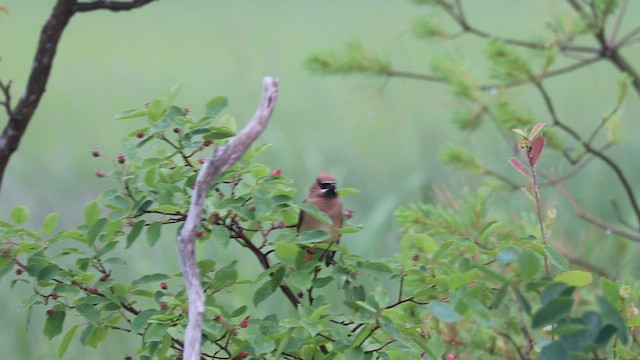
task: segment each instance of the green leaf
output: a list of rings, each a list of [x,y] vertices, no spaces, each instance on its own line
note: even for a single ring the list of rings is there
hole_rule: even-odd
[[[95,349],[97,349],[97,348],[101,341],[102,341],[106,338],[109,329],[106,327],[96,327],[91,334],[87,337],[86,342],[87,345]]]
[[[57,355],[59,359],[63,358],[77,329],[78,329],[78,325],[75,325],[69,329],[64,336],[58,348],[58,350]]]
[[[126,241],[126,245],[125,249],[128,249],[138,237],[142,231],[143,227],[144,229],[145,221],[143,220],[138,220],[132,227],[128,234],[127,233]]]
[[[228,286],[234,283],[237,279],[238,274],[236,267],[237,261],[232,261],[232,262],[219,269],[215,272],[214,279],[212,286],[215,289],[220,289],[224,287]]]
[[[147,309],[149,310],[145,310],[140,313],[133,319],[131,327],[131,331],[134,333],[138,333],[139,332],[148,324],[148,320],[152,317],[158,313],[158,310],[152,309]]]
[[[265,282],[258,288],[254,294],[253,301],[254,306],[258,305],[265,300],[272,294],[273,294],[275,290],[269,281]]]
[[[147,114],[147,110],[128,110],[115,115],[115,119],[118,120],[122,120],[136,118],[144,116]]]
[[[428,347],[433,355],[438,359],[440,359],[444,354],[445,349],[444,344],[440,336],[436,334],[436,335],[432,336],[427,343],[427,347]]]
[[[509,246],[498,253],[497,258],[498,265],[499,264],[503,266],[513,262],[517,260],[520,255],[521,251],[520,248],[513,246]]]
[[[168,104],[172,104],[176,97],[179,93],[181,91],[183,84],[181,83],[177,83],[179,84],[174,85],[169,91],[166,96],[167,102]]]
[[[46,215],[43,221],[42,227],[42,231],[44,234],[48,234],[52,232],[56,228],[59,216],[60,215],[56,212]]]
[[[93,245],[95,242],[98,236],[102,233],[104,229],[107,225],[109,221],[105,218],[101,218],[95,222],[89,229],[87,233],[87,242],[89,246]]]
[[[228,246],[230,241],[230,235],[228,229],[224,226],[214,226],[211,232],[211,235],[215,243],[216,243],[222,246],[225,250]]]
[[[361,192],[357,189],[353,188],[341,188],[335,191],[339,194],[338,195],[342,197],[360,193]]]
[[[92,305],[85,303],[81,303],[76,306],[76,310],[84,317],[95,326],[99,325],[100,316],[100,312]]]
[[[555,341],[550,343],[544,346],[539,355],[538,359],[543,360],[565,360],[569,359],[569,353],[560,340]]]
[[[85,223],[88,227],[90,227],[100,218],[101,208],[99,202],[95,200],[91,202],[86,206],[85,207],[83,211],[84,215]]]
[[[332,222],[328,215],[324,212],[318,209],[318,207],[307,203],[303,203],[299,205],[300,209],[304,211],[305,212],[305,216],[309,215],[327,225],[332,225]]]
[[[297,239],[297,243],[315,243],[325,241],[330,238],[329,234],[323,230],[318,229],[302,232]]]
[[[209,127],[209,132],[203,135],[203,139],[217,140],[222,139],[228,138],[233,136],[237,134],[236,133],[235,131],[226,127]]]
[[[206,111],[205,111],[207,116],[215,117],[219,112],[228,106],[228,101],[226,96],[217,96],[209,100],[209,101],[206,105]]]
[[[150,283],[159,282],[170,278],[168,275],[159,273],[154,273],[156,274],[145,275],[133,281],[132,284],[137,286],[144,285]]]
[[[531,279],[537,275],[541,268],[541,262],[539,257],[536,253],[531,250],[524,250],[520,255],[518,259],[517,264],[518,271],[521,276],[523,280],[527,281]]]
[[[66,312],[62,311],[55,311],[46,318],[43,332],[46,337],[50,340],[58,335],[62,332],[63,325],[66,314]]]
[[[155,99],[150,102],[147,111],[148,118],[153,122],[157,122],[162,116],[166,111],[169,105],[165,99],[158,98],[160,99]]]
[[[459,320],[461,317],[451,306],[445,303],[435,300],[431,300],[428,305],[432,314],[437,318],[442,321],[446,323],[451,323]]]
[[[555,277],[554,280],[556,282],[563,282],[571,286],[579,287],[584,286],[590,285],[593,281],[591,272],[572,270],[571,271],[567,271]]]
[[[155,222],[148,226],[146,233],[146,240],[149,246],[153,247],[158,240],[160,239],[161,233],[161,227],[162,223],[160,222]]]
[[[30,214],[28,208],[25,206],[17,206],[12,209],[10,215],[13,222],[19,225],[23,225],[28,219]]]
[[[532,327],[539,328],[550,324],[556,322],[561,319],[566,315],[570,313],[573,303],[573,298],[566,296],[561,296],[551,301],[547,304],[536,311],[532,316]]]
[[[547,245],[544,247],[549,259],[551,263],[558,267],[562,270],[565,270],[569,268],[569,263],[567,259],[556,249],[551,246]]]
[[[610,324],[617,328],[618,337],[621,339],[624,345],[627,345],[629,340],[628,331],[624,321],[619,311],[608,301],[603,297],[598,296],[596,300],[600,308],[602,317],[605,324]]]
[[[301,247],[296,244],[288,243],[280,243],[276,245],[275,253],[278,258],[282,260],[294,259]]]
[[[52,279],[58,275],[59,269],[57,265],[53,264],[45,266],[38,271],[37,278],[38,281],[48,281]]]
[[[603,297],[617,309],[620,310],[622,306],[622,301],[618,284],[604,277],[601,277],[600,282],[600,286],[601,292]]]
[[[463,273],[455,273],[449,277],[448,282],[450,289],[454,290],[463,286],[475,280],[478,276],[476,268],[471,270]]]
[[[627,321],[627,327],[640,327],[640,316],[635,316],[637,317],[632,318]]]

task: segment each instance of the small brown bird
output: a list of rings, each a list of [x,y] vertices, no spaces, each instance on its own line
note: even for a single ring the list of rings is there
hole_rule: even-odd
[[[300,212],[298,224],[298,232],[320,229],[326,231],[330,237],[327,242],[330,244],[338,244],[340,237],[338,230],[342,227],[343,221],[343,207],[336,191],[337,185],[335,177],[327,171],[319,174],[311,185],[307,199],[303,202],[315,205],[320,210],[326,213],[332,221],[332,225],[328,225],[301,210]],[[334,251],[327,251],[324,258],[326,266],[333,264]]]

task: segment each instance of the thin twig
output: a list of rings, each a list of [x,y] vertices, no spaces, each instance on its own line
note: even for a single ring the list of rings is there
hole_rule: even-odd
[[[582,209],[578,203],[572,195],[566,190],[562,184],[558,182],[555,185],[557,189],[564,197],[569,203],[572,207],[575,213],[580,217],[596,226],[600,227],[606,231],[620,236],[636,242],[640,243],[640,234],[630,232],[620,229],[609,223],[588,213]]]
[[[11,95],[10,88],[12,84],[12,81],[9,81],[5,84],[1,79],[0,81],[0,89],[2,92],[4,96],[4,100],[0,101],[0,105],[4,107],[7,114],[10,119],[12,116],[11,99]]]
[[[130,10],[141,7],[150,3],[155,0],[142,0],[122,1],[100,0],[89,2],[76,3],[72,9],[76,12],[84,12],[98,10],[107,10],[116,12]]]

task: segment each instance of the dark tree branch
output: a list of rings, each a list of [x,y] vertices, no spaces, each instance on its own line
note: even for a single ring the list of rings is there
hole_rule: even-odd
[[[96,10],[109,10],[114,12],[131,10],[146,5],[155,0],[143,0],[121,1],[98,0],[94,1],[85,3],[81,2],[77,3],[72,9],[76,12],[84,12]]]
[[[217,149],[212,157],[202,167],[197,178],[187,218],[177,241],[182,270],[187,292],[189,306],[188,323],[185,335],[183,360],[196,360],[200,358],[202,323],[204,312],[204,297],[195,257],[195,241],[202,215],[203,205],[212,184],[219,175],[236,162],[245,151],[258,137],[265,130],[275,106],[278,93],[278,80],[267,76],[263,82],[264,84],[262,98],[257,110],[250,123],[237,134],[226,146]]]
[[[69,21],[73,14],[74,0],[58,0],[51,15],[44,26],[42,30],[31,73],[29,77],[25,92],[13,110],[0,138],[0,186],[10,158],[17,149],[21,140],[46,88],[52,65],[60,38]]]
[[[32,68],[25,91],[14,108],[10,107],[9,83],[2,85],[1,89],[4,94],[5,99],[2,103],[9,115],[9,119],[0,137],[0,189],[5,171],[11,157],[18,148],[21,140],[45,91],[59,42],[64,31],[74,13],[100,9],[121,10],[127,10],[143,6],[152,1],[148,0],[134,0],[130,2],[106,1],[97,1],[89,3],[79,3],[75,0],[58,0],[50,16],[42,29]]]

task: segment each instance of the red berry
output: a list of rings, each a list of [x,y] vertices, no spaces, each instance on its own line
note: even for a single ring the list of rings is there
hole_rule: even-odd
[[[254,204],[250,204],[248,208],[250,209],[248,210],[254,211],[256,210],[256,206]]]
[[[166,290],[168,289],[168,285],[167,282],[162,281],[160,285],[161,289]]]
[[[240,327],[243,328],[247,328],[248,326],[249,320],[248,322],[248,317],[244,319],[243,319],[240,324]]]
[[[143,138],[145,135],[145,133],[141,131],[136,134],[137,138]]]
[[[356,213],[352,210],[349,209],[345,210],[345,216],[347,219],[351,219],[354,215]]]
[[[46,315],[49,316],[53,315],[55,312],[56,311],[52,309],[48,309],[46,312]]]
[[[15,275],[20,275],[25,271],[21,268],[17,268],[15,272],[17,274]]]
[[[166,310],[167,308],[167,303],[165,302],[161,302],[160,305],[160,309],[162,310]]]
[[[101,155],[100,151],[96,149],[94,149],[93,151],[92,149],[91,155],[94,157],[100,157]]]
[[[281,222],[278,222],[276,226],[281,229],[285,227],[286,225],[284,221],[279,221]]]
[[[447,356],[447,360],[456,360],[456,358],[457,358],[455,354],[448,354]]]
[[[198,160],[198,161],[200,164],[204,164],[206,161],[207,160],[203,157],[200,157]]]
[[[272,176],[277,177],[281,176],[282,174],[282,173],[281,169],[274,169],[271,174]]]
[[[124,357],[124,360],[132,360],[132,357],[128,355]]]
[[[206,234],[205,233],[204,231],[200,231],[197,233],[197,237],[200,238],[204,238]]]
[[[205,139],[203,142],[203,146],[207,147],[208,146],[209,146],[213,144],[213,140],[211,139]]]
[[[302,291],[299,291],[297,294],[298,297],[301,298],[305,295],[304,294]]]
[[[54,300],[57,300],[59,297],[60,296],[56,293],[52,293],[51,295],[50,293],[50,297]]]
[[[174,133],[178,134],[182,132],[183,131],[179,128],[174,128],[173,131]]]
[[[304,258],[305,260],[310,261],[313,259],[313,254],[309,253],[305,253]]]
[[[101,282],[105,282],[109,280],[109,275],[107,274],[105,274],[101,276],[100,279]]]
[[[222,322],[224,321],[224,317],[221,315],[219,314],[215,316],[214,321],[218,322]]]
[[[95,173],[95,175],[96,177],[101,178],[105,176],[106,175],[104,171],[102,170],[100,170]]]
[[[420,255],[416,253],[415,252],[412,256],[412,260],[414,261],[418,261],[420,259]]]
[[[88,289],[89,293],[94,294],[98,294],[99,292],[97,288],[93,287]]]
[[[247,358],[249,354],[245,351],[243,350],[238,353],[238,357],[241,359]]]
[[[118,163],[123,164],[126,162],[126,159],[124,155],[119,155],[118,158]]]

